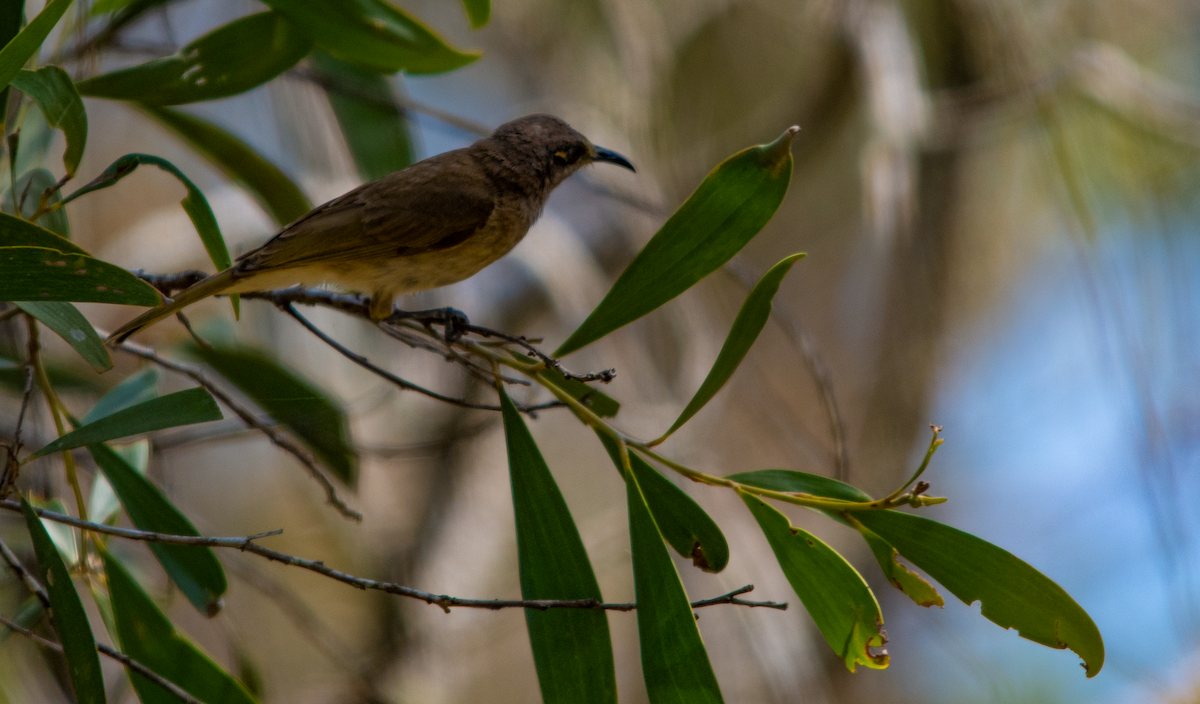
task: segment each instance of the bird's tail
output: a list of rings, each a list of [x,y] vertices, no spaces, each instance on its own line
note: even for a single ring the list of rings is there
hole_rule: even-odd
[[[119,344],[137,331],[173,314],[198,301],[221,292],[234,284],[233,269],[228,269],[200,281],[179,293],[172,302],[164,306],[153,308],[127,323],[107,337],[106,343],[110,345]]]

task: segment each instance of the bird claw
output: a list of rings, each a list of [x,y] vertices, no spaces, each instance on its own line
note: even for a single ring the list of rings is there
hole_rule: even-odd
[[[460,339],[467,332],[470,325],[468,318],[464,313],[456,309],[450,307],[423,311],[406,311],[394,310],[388,319],[392,321],[407,320],[413,320],[427,326],[438,324],[443,325],[445,342],[452,343]]]

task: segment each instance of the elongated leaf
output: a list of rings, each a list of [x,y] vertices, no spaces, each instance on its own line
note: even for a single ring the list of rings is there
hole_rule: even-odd
[[[51,0],[33,20],[0,50],[0,86],[8,86],[29,59],[35,55],[50,32],[71,4],[73,0]]]
[[[479,53],[464,53],[453,48],[418,20],[382,0],[341,0],[335,3],[324,0],[263,0],[266,4],[294,22],[315,39],[318,46],[337,58],[380,73],[394,73],[402,69],[411,74],[439,73],[462,67],[478,58]]]
[[[42,523],[55,546],[64,564],[70,568],[76,565],[80,558],[79,543],[77,539],[76,529],[70,526],[55,522],[42,519]],[[34,507],[67,515],[71,514],[62,499],[57,497],[47,500],[41,500],[37,497],[31,496],[29,500]]]
[[[45,302],[14,302],[14,304],[43,323],[66,341],[99,373],[112,368],[113,364],[107,348],[86,318],[71,303],[58,301]]]
[[[371,182],[409,165],[414,161],[414,150],[405,114],[395,105],[393,90],[387,78],[378,74],[339,60],[322,51],[313,53],[311,61],[322,77],[326,94],[361,177]]]
[[[568,508],[534,440],[508,395],[501,391],[500,398],[507,445],[517,536],[521,587],[523,599],[603,599],[584,546]],[[606,614],[602,611],[566,609],[524,610],[544,703],[617,702],[617,691],[611,641]]]
[[[145,113],[178,135],[231,179],[245,187],[262,205],[282,228],[311,210],[312,205],[300,188],[277,167],[259,154],[247,143],[214,124],[192,115],[162,107],[142,106]]]
[[[0,247],[0,301],[76,301],[148,306],[158,305],[160,298],[155,289],[120,267],[80,254],[68,253],[37,247]]]
[[[101,398],[82,419],[81,424],[88,424],[119,411],[149,400],[158,396],[158,370],[154,367],[148,367],[128,377]]]
[[[630,463],[637,477],[642,494],[664,539],[682,556],[691,559],[694,565],[704,571],[715,573],[724,570],[729,560],[728,545],[721,530],[695,500],[641,457],[630,451]],[[616,442],[606,434],[596,433],[616,466],[621,470],[622,464]]]
[[[651,704],[686,704],[721,703],[723,699],[702,640],[686,593],[634,474],[626,478],[640,648],[644,680]]]
[[[766,536],[786,577],[812,617],[829,645],[853,673],[859,664],[875,669],[887,668],[889,660],[886,652],[872,653],[870,648],[882,648],[886,641],[882,633],[882,616],[875,597],[859,573],[839,554],[814,535],[791,525],[786,516],[754,495],[739,492]]]
[[[490,18],[491,8],[491,4],[490,0],[462,0],[465,9],[472,29],[477,29],[481,28],[487,24]]]
[[[88,504],[89,519],[95,522],[113,525],[120,514],[121,504],[114,491],[110,482],[100,473],[93,478],[92,488]],[[141,476],[145,476],[148,469],[150,450],[149,439],[143,439],[132,444],[111,446],[111,449],[127,464]]]
[[[167,617],[116,558],[105,551],[104,560],[116,628],[116,635],[123,652],[207,704],[254,704],[255,700],[241,685],[195,645],[178,632]],[[178,699],[160,687],[130,670],[131,679],[141,704],[178,704]]]
[[[67,433],[34,453],[30,459],[65,450],[178,426],[223,419],[216,403],[204,388],[193,388],[152,399],[114,413]]]
[[[102,397],[89,411],[79,423],[72,421],[75,426],[92,422],[120,410],[158,396],[158,373],[156,367],[147,367],[127,378]],[[94,477],[88,507],[88,515],[93,522],[107,523],[114,521],[120,509],[120,504],[110,484],[102,473]],[[149,441],[144,439],[133,444],[111,448],[139,474],[144,476],[148,468],[149,454]]]
[[[184,46],[176,54],[86,80],[78,85],[79,92],[85,96],[133,101],[157,105],[176,105],[227,97],[247,91],[271,80],[298,63],[312,49],[312,40],[278,13],[269,11],[240,18],[213,30]]]
[[[723,346],[706,379],[664,437],[672,434],[705,405],[718,392],[734,373],[756,340],[770,317],[773,299],[786,275],[797,260],[806,255],[796,254],[784,259],[769,270],[752,289],[737,316]]]
[[[944,598],[926,581],[919,575],[910,570],[898,561],[898,553],[895,548],[876,534],[859,524],[858,527],[889,583],[906,594],[917,604],[926,607],[936,606],[944,607]]]
[[[696,190],[665,223],[617,280],[598,306],[553,355],[559,357],[579,349],[654,310],[679,295],[730,260],[766,225],[780,205],[787,190],[792,170],[791,141],[798,128],[791,128],[774,142],[746,149],[730,157],[713,169]]]
[[[83,249],[64,237],[51,231],[28,222],[22,219],[6,213],[0,213],[0,247],[39,247],[68,253],[87,254]]]
[[[348,440],[348,426],[345,412],[329,395],[310,382],[282,366],[271,357],[254,349],[226,347],[203,348],[190,344],[187,351],[208,364],[261,407],[272,419],[288,428],[320,458],[342,482],[353,487],[357,477],[357,457]]]
[[[1103,666],[1105,654],[1102,636],[1090,616],[1063,588],[1009,552],[972,535],[929,519],[888,510],[852,512],[853,517],[893,546],[907,559],[931,576],[967,605],[981,600],[983,616],[1005,628],[1016,628],[1022,637],[1053,648],[1069,648],[1083,659],[1088,678],[1095,676]]]
[[[43,168],[37,168],[26,173],[17,179],[16,196],[15,202],[21,206],[21,217],[28,219],[34,215],[41,204],[41,198],[47,191],[51,191],[46,204],[53,204],[62,200],[61,192],[57,187],[58,180],[50,172]],[[65,209],[59,208],[52,211],[42,214],[38,219],[39,226],[48,230],[61,237],[70,239],[70,227]],[[14,201],[11,190],[3,195],[3,208],[10,208]]]
[[[38,562],[37,578],[48,592],[54,624],[66,658],[68,673],[78,704],[104,704],[106,700],[104,685],[95,642],[87,616],[68,572],[47,532],[28,502],[21,498],[21,505]]]
[[[728,475],[724,478],[750,486],[776,491],[809,494],[814,496],[856,502],[868,502],[872,500],[870,496],[853,486],[828,477],[793,470],[767,469]]]
[[[7,45],[20,32],[24,18],[24,0],[16,0],[0,4],[0,47]],[[7,115],[8,101],[11,90],[6,86],[0,89],[0,128],[0,132],[8,133],[7,126],[4,122]]]
[[[48,66],[35,71],[21,71],[11,80],[11,85],[17,88],[37,102],[48,125],[61,130],[66,138],[66,147],[63,158],[65,170],[68,176],[74,176],[81,160],[87,141],[88,128],[86,112],[78,91],[66,72],[57,66]]]

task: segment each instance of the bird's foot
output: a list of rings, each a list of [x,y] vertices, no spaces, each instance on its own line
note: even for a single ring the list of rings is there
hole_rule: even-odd
[[[412,320],[427,326],[438,324],[442,325],[444,329],[444,337],[447,342],[454,342],[461,338],[470,325],[467,316],[456,308],[444,308],[421,311],[410,311],[394,310],[387,319],[388,321]]]

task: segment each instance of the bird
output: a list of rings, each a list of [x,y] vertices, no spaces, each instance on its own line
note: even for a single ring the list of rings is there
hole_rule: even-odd
[[[165,303],[140,315],[111,334],[106,342],[117,345],[134,333],[201,300],[214,295],[269,290],[296,285],[330,284],[369,295],[369,317],[379,321],[391,315],[396,296],[445,286],[469,278],[510,251],[525,236],[543,210],[552,190],[582,167],[600,161],[635,171],[634,166],[621,154],[595,145],[561,119],[547,114],[531,114],[503,123],[490,135],[466,147],[435,155],[361,186],[315,208],[288,225],[260,247],[243,255],[230,267],[190,286]]]

